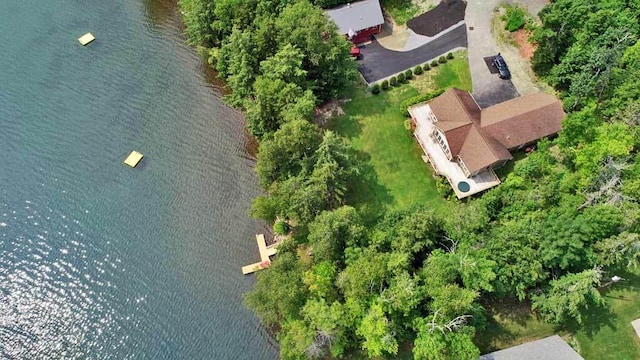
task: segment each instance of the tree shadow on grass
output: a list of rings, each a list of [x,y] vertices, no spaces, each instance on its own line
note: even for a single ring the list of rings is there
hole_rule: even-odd
[[[385,208],[394,201],[394,200],[387,188],[380,183],[377,173],[369,161],[371,156],[363,152],[358,152],[357,156],[360,164],[359,175],[353,179],[349,186],[351,190],[347,196],[346,201],[359,210],[364,222],[367,226],[375,224],[379,217],[383,215]]]
[[[510,297],[504,298],[492,298],[485,299],[481,302],[487,312],[487,325],[485,330],[478,331],[474,340],[475,344],[478,346],[482,353],[486,353],[498,350],[504,347],[504,344],[514,344],[526,334],[518,333],[510,330],[505,324],[516,324],[523,328],[529,327],[536,318],[531,312],[531,308],[528,301],[522,302],[515,298]],[[502,319],[498,322],[496,318]]]
[[[348,115],[333,117],[330,121],[329,128],[335,131],[339,135],[350,141],[354,138],[358,137],[361,134],[363,126],[356,116]]]
[[[587,337],[591,339],[604,327],[608,327],[615,331],[618,326],[617,322],[618,316],[612,312],[609,306],[605,305],[603,306],[591,306],[587,309],[583,310],[581,314],[582,318],[582,324],[580,324],[574,320],[569,321],[561,326],[557,327],[558,330],[565,330],[574,334],[580,331],[584,332]]]
[[[517,334],[509,330],[496,321],[493,317],[488,317],[486,330],[477,331],[474,340],[475,345],[477,346],[482,354],[489,353],[500,349],[496,344],[505,343],[512,343],[518,338]]]

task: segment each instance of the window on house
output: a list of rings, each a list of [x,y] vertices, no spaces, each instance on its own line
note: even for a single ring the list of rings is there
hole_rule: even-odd
[[[450,151],[445,140],[444,139],[438,131],[435,131],[434,136],[435,134],[435,137],[442,149],[445,154],[449,156],[450,152]]]
[[[471,176],[471,175],[468,169],[460,157],[458,155],[457,160],[457,161],[459,165],[467,177]]]

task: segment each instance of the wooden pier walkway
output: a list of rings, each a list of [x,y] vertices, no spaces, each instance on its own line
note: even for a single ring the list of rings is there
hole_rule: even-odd
[[[271,264],[270,257],[276,254],[278,243],[268,246],[266,244],[264,234],[257,234],[256,237],[257,242],[261,260],[262,261],[242,267],[242,272],[244,275],[249,274],[254,272],[268,267]]]

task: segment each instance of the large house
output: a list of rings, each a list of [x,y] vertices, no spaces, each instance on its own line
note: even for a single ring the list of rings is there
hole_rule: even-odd
[[[331,9],[326,11],[327,16],[337,24],[340,33],[343,34],[355,44],[368,40],[371,35],[377,34],[381,31],[381,27],[384,22],[382,11],[380,5],[379,0],[365,0],[360,2],[349,3],[345,5]]]
[[[543,93],[536,93],[523,96],[482,109],[478,105],[469,92],[457,89],[451,89],[431,101],[410,107],[409,112],[415,127],[414,134],[426,154],[426,158],[438,174],[446,177],[452,186],[458,198],[463,198],[490,188],[501,183],[493,170],[503,165],[512,158],[510,151],[522,148],[533,143],[542,138],[555,134],[561,130],[561,123],[565,116],[561,102],[554,97]]]

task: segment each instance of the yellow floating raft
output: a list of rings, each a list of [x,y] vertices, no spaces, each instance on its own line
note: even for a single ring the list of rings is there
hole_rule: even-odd
[[[142,160],[143,156],[142,154],[136,151],[132,151],[130,154],[124,161],[125,164],[133,168],[135,168],[141,160]]]
[[[78,41],[84,46],[90,43],[95,40],[95,37],[89,32],[79,38]]]

